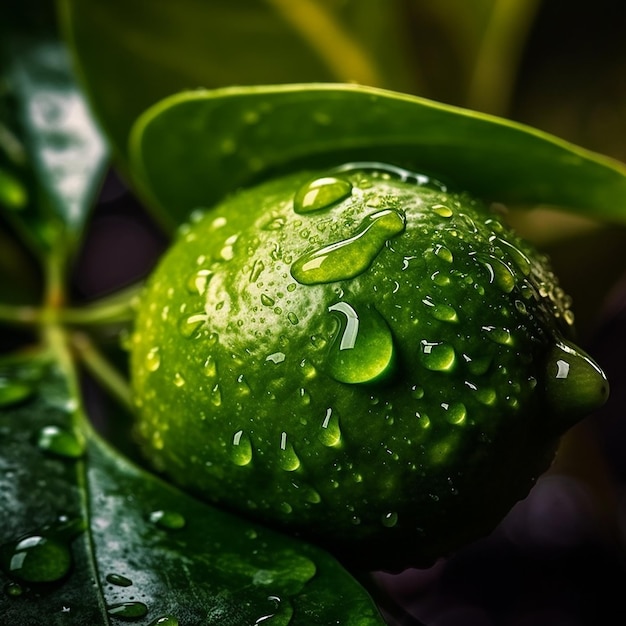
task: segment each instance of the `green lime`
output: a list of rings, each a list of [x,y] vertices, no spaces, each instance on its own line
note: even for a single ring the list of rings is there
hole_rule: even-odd
[[[132,345],[133,386],[138,410],[138,434],[148,457],[179,484],[210,501],[316,541],[364,567],[393,569],[426,563],[491,530],[551,462],[560,435],[577,420],[604,402],[609,389],[600,368],[571,342],[573,313],[545,258],[511,232],[479,202],[465,194],[454,193],[429,178],[384,164],[354,163],[323,172],[290,175],[235,194],[213,210],[195,212],[150,279],[139,309]]]

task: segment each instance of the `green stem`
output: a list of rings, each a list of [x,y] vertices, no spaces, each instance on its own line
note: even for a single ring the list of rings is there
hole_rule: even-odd
[[[118,372],[97,348],[91,340],[85,333],[80,332],[76,332],[71,334],[71,342],[75,352],[87,369],[97,380],[123,407],[132,412],[134,408],[131,390],[124,376]]]

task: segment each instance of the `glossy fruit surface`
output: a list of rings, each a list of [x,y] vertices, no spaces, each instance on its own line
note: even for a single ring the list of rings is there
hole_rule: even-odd
[[[559,436],[574,422],[604,402],[609,389],[600,368],[571,342],[573,313],[545,258],[503,226],[496,215],[468,195],[449,192],[441,183],[394,166],[375,163],[354,163],[323,171],[289,175],[233,195],[214,210],[195,212],[152,276],[140,304],[132,347],[133,384],[139,415],[138,432],[148,458],[180,484],[204,498],[321,542],[363,567],[395,569],[427,563],[491,529],[550,464]]]

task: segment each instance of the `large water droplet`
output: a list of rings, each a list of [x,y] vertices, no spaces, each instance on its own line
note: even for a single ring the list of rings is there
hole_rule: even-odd
[[[239,430],[234,434],[232,443],[231,458],[234,463],[239,466],[247,466],[252,460],[252,447],[250,438],[243,430]]]
[[[445,412],[445,416],[447,421],[451,424],[456,425],[460,425],[464,423],[466,419],[467,413],[466,406],[462,403],[458,402],[453,404],[444,403],[441,405]]]
[[[525,276],[529,276],[531,269],[531,262],[528,256],[521,250],[518,247],[502,238],[496,236],[495,240],[500,246],[502,250],[506,252],[513,262],[522,273]]]
[[[563,340],[558,342],[549,352],[547,356],[545,370],[545,390],[547,401],[555,413],[560,417],[572,423],[601,407],[607,400],[609,393],[609,385],[604,373],[591,357],[574,345]]]
[[[21,537],[15,541],[0,546],[0,566],[12,578],[29,583],[41,583],[58,581],[64,577],[70,570],[72,563],[70,544],[73,539],[85,529],[85,523],[81,520],[68,520],[62,517],[57,523]]]
[[[320,429],[319,438],[322,444],[329,447],[333,447],[339,445],[341,441],[341,433],[338,415],[332,408],[328,408]]]
[[[304,214],[328,208],[350,196],[352,192],[352,185],[348,180],[330,176],[317,179],[302,186],[295,195],[294,202],[294,212]]]
[[[85,452],[85,445],[82,439],[80,439],[72,432],[54,425],[43,427],[39,432],[37,438],[37,444],[40,449],[48,453],[56,455],[61,457],[75,459],[82,457]]]
[[[398,211],[387,209],[375,213],[367,217],[360,226],[356,234],[345,240],[339,241],[317,250],[306,254],[295,261],[291,267],[291,275],[302,284],[313,284],[326,283],[350,279],[366,271],[383,248],[386,241],[403,232],[405,228],[405,218]]]
[[[329,374],[339,382],[354,384],[371,382],[379,379],[388,373],[393,365],[395,352],[392,334],[384,318],[372,307],[366,306],[357,311],[352,305],[342,301],[330,306],[327,310],[340,314],[342,325],[341,330],[331,347],[326,360],[326,367]]]
[[[450,371],[454,368],[456,361],[456,356],[454,348],[449,344],[445,342],[430,342],[422,339],[421,344],[421,360],[425,367],[432,371]]]
[[[146,616],[148,612],[148,607],[144,603],[136,601],[128,601],[107,606],[107,613],[113,617],[124,620],[137,620]]]
[[[280,440],[279,459],[279,464],[282,469],[286,471],[294,471],[298,469],[301,463],[299,458],[295,451],[294,447],[288,439],[288,436],[286,432],[282,432]]]

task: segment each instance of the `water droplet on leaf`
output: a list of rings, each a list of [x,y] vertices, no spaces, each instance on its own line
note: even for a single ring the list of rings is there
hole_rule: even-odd
[[[132,580],[122,575],[114,573],[111,573],[106,576],[106,581],[114,585],[123,587],[127,587],[133,585]]]
[[[133,620],[137,620],[146,616],[148,612],[148,608],[144,603],[136,601],[128,601],[107,606],[107,613],[111,616],[119,619],[132,621]]]
[[[341,441],[341,433],[338,415],[332,408],[328,408],[320,429],[319,438],[322,444],[326,446],[331,447],[339,445]]]
[[[178,530],[183,528],[186,524],[185,516],[173,510],[157,510],[150,513],[149,520],[158,527],[167,530]]]
[[[239,430],[234,434],[232,444],[231,458],[234,463],[239,466],[246,466],[252,461],[252,447],[250,438],[243,430]]]
[[[159,369],[161,361],[159,347],[152,347],[148,352],[146,356],[146,368],[151,372],[155,372]]]
[[[451,371],[456,363],[456,356],[454,348],[450,344],[443,342],[431,342],[424,340],[421,343],[421,360],[425,367],[432,371]]]
[[[43,427],[39,432],[37,438],[37,446],[44,451],[61,457],[75,459],[82,457],[85,452],[85,443],[73,433],[69,431],[54,425]]]
[[[31,397],[34,393],[34,386],[27,381],[10,380],[0,377],[0,407],[3,407],[15,405],[25,401]]]
[[[282,469],[286,471],[296,471],[300,466],[301,462],[292,444],[288,440],[287,432],[282,432],[280,440],[279,460],[279,464]]]

